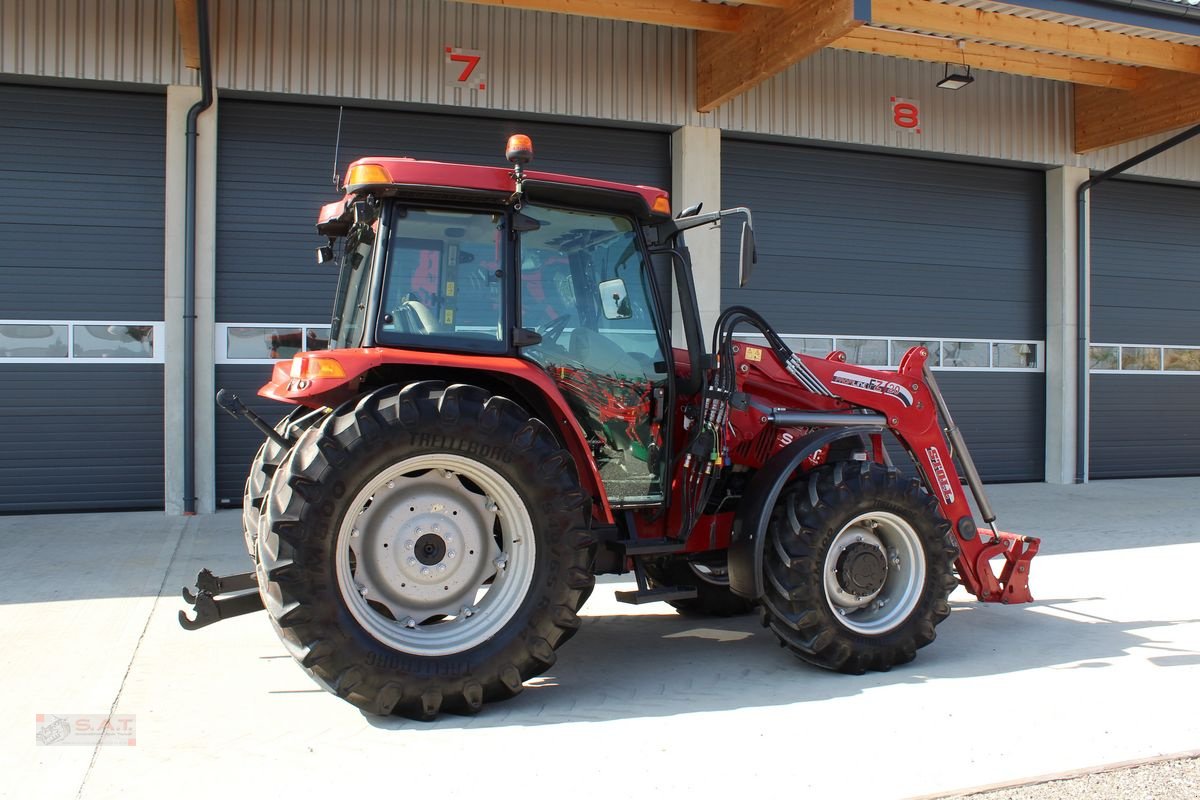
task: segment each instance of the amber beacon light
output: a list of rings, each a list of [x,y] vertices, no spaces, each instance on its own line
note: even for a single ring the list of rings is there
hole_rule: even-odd
[[[533,147],[531,139],[528,135],[520,134],[514,134],[507,139],[506,152],[506,158],[509,162],[519,166],[531,163],[533,159]]]

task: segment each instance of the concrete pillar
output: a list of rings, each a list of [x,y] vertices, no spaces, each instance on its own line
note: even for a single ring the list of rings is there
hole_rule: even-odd
[[[1046,232],[1047,248],[1046,271],[1046,408],[1045,479],[1047,483],[1068,484],[1075,482],[1077,400],[1078,394],[1078,312],[1076,189],[1090,176],[1089,169],[1078,167],[1063,167],[1046,172]]]
[[[186,201],[186,119],[189,108],[202,97],[199,86],[168,86],[167,92],[165,219],[165,280],[164,315],[166,334],[164,389],[165,512],[175,515],[183,513],[184,424],[183,419],[183,342],[184,240]],[[214,385],[215,287],[216,135],[217,105],[216,102],[199,117],[197,145],[196,241],[195,414],[194,470],[198,512],[207,513],[215,511],[215,422]]]
[[[714,128],[684,126],[673,132],[671,142],[672,164],[672,210],[677,213],[685,208],[702,202],[704,213],[721,209],[721,130]],[[684,234],[690,252],[699,308],[707,342],[721,308],[721,234],[718,228],[698,228]],[[676,342],[683,343],[679,298],[676,290],[673,297],[673,337]]]

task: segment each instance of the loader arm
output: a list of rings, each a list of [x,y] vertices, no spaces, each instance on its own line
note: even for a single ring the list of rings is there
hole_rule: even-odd
[[[957,567],[961,583],[982,601],[1009,603],[1030,602],[1029,566],[1041,543],[1036,538],[1000,531],[964,441],[957,431],[927,365],[928,350],[914,346],[904,356],[896,373],[845,364],[845,354],[837,351],[822,359],[798,355],[785,366],[771,349],[742,344],[735,352],[740,389],[750,396],[783,399],[782,386],[794,397],[797,383],[803,387],[806,409],[796,410],[793,403],[760,409],[761,421],[782,428],[845,423],[847,415],[872,414],[871,420],[891,431],[913,458],[924,484],[950,522],[960,550]],[[988,527],[978,528],[960,480],[960,465]],[[1004,557],[998,574],[992,569],[991,560]],[[744,536],[754,536],[754,531],[741,531]]]

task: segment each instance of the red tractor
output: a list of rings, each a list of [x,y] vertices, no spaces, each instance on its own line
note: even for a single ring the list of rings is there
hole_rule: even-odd
[[[748,209],[670,214],[667,193],[657,189],[526,170],[533,152],[528,137],[514,136],[503,168],[369,157],[350,165],[343,199],[323,207],[316,228],[330,240],[317,259],[340,264],[329,346],[280,363],[259,394],[296,407],[274,430],[225,392],[219,400],[230,411],[247,416],[267,434],[245,485],[244,533],[255,571],[222,578],[201,572],[187,628],[265,607],[284,644],[320,685],[369,712],[431,718],[443,710],[470,712],[521,691],[523,683],[554,665],[557,649],[580,629],[579,613],[599,574],[635,572],[637,590],[616,593],[623,602],[665,601],[689,612],[727,615],[757,608],[763,622],[800,660],[850,674],[911,661],[949,612],[948,595],[960,582],[983,602],[1029,602],[1028,569],[1039,540],[998,531],[976,470],[919,347],[909,350],[894,373],[852,366],[839,351],[820,359],[794,353],[762,317],[743,306],[724,310],[705,348],[683,232],[742,218],[742,281],[755,258]],[[685,342],[673,342],[667,304],[672,288],[657,281],[655,265],[669,269],[679,296]],[[894,436],[911,458],[910,479],[889,460],[884,434]],[[959,482],[963,475],[987,526],[979,528]],[[734,338],[737,328],[750,328],[752,340]]]

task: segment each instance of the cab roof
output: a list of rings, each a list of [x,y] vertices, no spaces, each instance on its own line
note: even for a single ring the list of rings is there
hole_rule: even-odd
[[[317,221],[318,232],[339,236],[348,226],[346,215],[355,196],[366,193],[382,196],[410,196],[417,200],[479,200],[502,201],[512,196],[516,187],[514,168],[472,165],[397,157],[365,157],[350,163],[344,185],[347,196],[322,208]],[[523,192],[530,201],[553,203],[627,213],[644,220],[660,221],[670,217],[668,192],[655,187],[627,184],[536,170],[525,170],[523,174]]]

